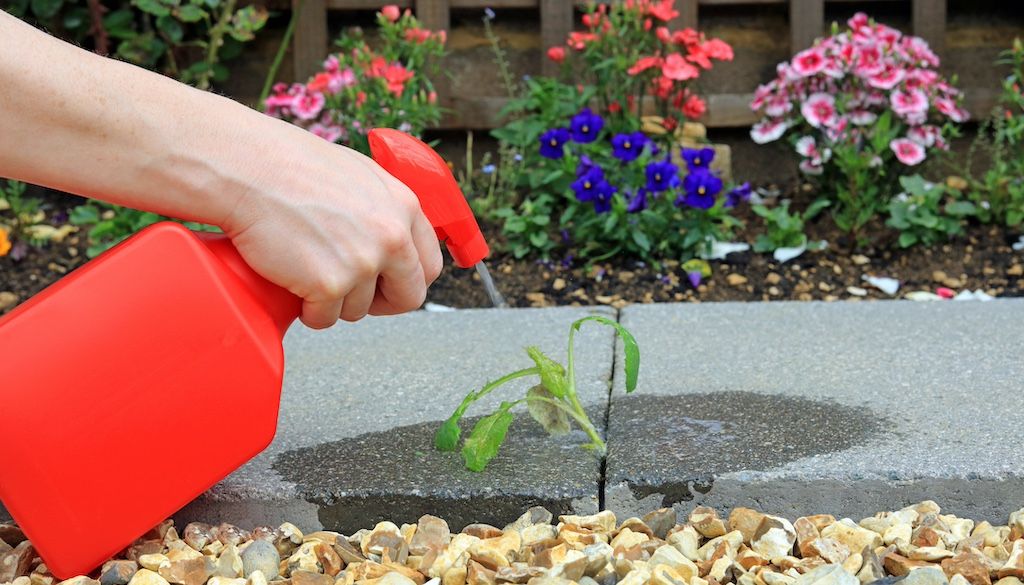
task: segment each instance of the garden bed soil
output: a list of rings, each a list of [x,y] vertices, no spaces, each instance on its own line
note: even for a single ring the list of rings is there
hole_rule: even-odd
[[[589,265],[577,261],[564,265],[560,257],[551,261],[519,260],[506,253],[496,252],[487,261],[497,286],[512,307],[536,307],[566,305],[607,305],[619,307],[634,303],[795,300],[802,302],[893,298],[863,281],[863,275],[892,277],[902,282],[898,297],[912,290],[936,291],[939,286],[955,291],[980,290],[996,297],[1024,296],[1024,252],[1014,251],[1010,245],[1020,237],[1020,230],[993,226],[970,226],[964,235],[950,242],[929,247],[897,248],[891,233],[880,229],[871,234],[878,245],[851,252],[846,238],[825,219],[808,226],[810,239],[830,241],[827,249],[803,255],[786,263],[775,262],[769,254],[745,252],[731,254],[723,261],[711,262],[713,274],[695,290],[677,261],[668,261],[659,267],[621,258]],[[32,250],[18,262],[9,255],[0,259],[0,314],[5,313],[86,261],[82,234],[73,234],[64,241]],[[457,269],[449,263],[428,293],[428,302],[456,308],[490,307],[490,302],[475,271]],[[737,234],[736,241],[754,241],[758,222],[749,212],[744,219],[750,228]],[[67,209],[79,200],[48,195],[50,209]],[[489,241],[501,243],[499,226],[483,225]]]

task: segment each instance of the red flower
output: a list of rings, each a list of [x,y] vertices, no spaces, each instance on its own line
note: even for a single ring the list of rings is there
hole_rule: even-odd
[[[661,99],[666,99],[671,92],[674,86],[674,80],[664,76],[659,76],[654,82],[654,92],[655,96]]]
[[[428,102],[432,104],[436,103],[438,98],[438,95],[436,91],[431,91],[428,95]]]
[[[555,46],[548,49],[547,53],[547,57],[552,61],[556,63],[561,63],[565,60],[566,54],[564,47],[559,46]]]
[[[644,30],[646,31],[650,31],[653,26],[653,21],[649,18],[644,20]]]
[[[324,92],[328,87],[332,77],[330,73],[320,72],[306,85],[308,91],[315,92]]]
[[[726,42],[716,38],[708,40],[702,44],[702,48],[705,54],[714,59],[718,60],[731,61],[734,57],[734,53],[732,47]]]
[[[648,8],[648,14],[662,21],[670,21],[679,15],[679,12],[674,9],[675,0],[660,0],[658,3],[650,5]]]
[[[673,53],[667,57],[662,65],[662,72],[664,76],[670,79],[682,81],[699,77],[699,70],[695,67],[687,62],[679,53]]]
[[[699,33],[690,27],[685,29],[676,31],[672,33],[671,41],[676,44],[690,46],[699,43],[700,39]]]
[[[376,56],[372,59],[366,74],[370,77],[380,77],[384,75],[387,66],[387,62],[385,58],[381,56]]]
[[[706,104],[702,99],[695,95],[691,95],[686,101],[681,109],[682,112],[688,119],[695,120],[701,117],[706,111]]]
[[[663,119],[662,126],[665,128],[667,132],[673,132],[678,125],[678,121],[673,117],[670,116]]]
[[[396,5],[386,5],[381,9],[381,13],[388,21],[393,22],[397,21],[400,17],[400,8]]]
[[[405,31],[405,37],[407,41],[415,42],[421,44],[429,40],[432,35],[430,30],[418,28],[411,28]]]
[[[367,94],[363,91],[359,91],[356,96],[356,106],[359,107],[366,103],[367,98]]]
[[[622,111],[622,106],[616,101],[614,101],[609,104],[608,109],[609,113],[616,114]]]
[[[597,27],[600,23],[602,19],[602,15],[599,13],[595,13],[593,14],[584,14],[582,17],[582,21],[584,25],[592,29]]]
[[[574,49],[579,50],[583,50],[588,42],[596,40],[597,35],[593,33],[572,32],[569,36],[568,45]]]
[[[704,69],[710,69],[712,65],[711,61],[705,53],[700,45],[692,45],[688,47],[689,50],[686,59],[698,65]]]
[[[414,73],[408,70],[400,64],[396,63],[387,66],[383,76],[387,82],[388,90],[397,96],[402,94],[405,88],[405,83],[414,77]]]
[[[659,41],[666,44],[670,43],[672,37],[671,33],[667,27],[662,26],[655,28],[656,35]]]
[[[663,64],[663,59],[659,56],[655,55],[650,57],[640,57],[637,61],[627,72],[630,75],[634,76],[652,67],[661,67]]]

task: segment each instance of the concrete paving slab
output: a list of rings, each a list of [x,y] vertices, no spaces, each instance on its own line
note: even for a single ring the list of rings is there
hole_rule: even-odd
[[[930,497],[955,514],[1005,523],[1008,513],[1024,505],[1024,451],[1020,450],[1020,417],[1024,407],[1024,299],[988,302],[738,303],[632,306],[623,310],[619,320],[637,336],[642,355],[639,389],[627,398],[622,393],[622,375],[617,372],[610,410],[605,505],[621,516],[636,514],[664,504],[675,504],[683,513],[700,503],[726,509],[740,504],[788,516],[825,512],[858,518]]]
[[[286,370],[278,433],[270,448],[175,516],[176,521],[230,522],[246,527],[290,521],[307,530],[325,528],[349,533],[387,518],[397,522],[413,522],[426,512],[444,517],[456,528],[473,521],[500,524],[513,520],[531,505],[543,505],[555,512],[596,512],[599,498],[600,461],[577,446],[587,441],[581,432],[565,441],[552,441],[525,413],[514,423],[505,447],[484,473],[466,472],[457,453],[439,453],[432,448],[434,431],[468,392],[497,377],[532,364],[522,348],[533,343],[553,357],[564,358],[570,322],[589,314],[616,315],[608,309],[559,308],[555,309],[473,310],[442,313],[419,312],[392,318],[373,319],[317,333],[296,325],[285,338]],[[577,336],[577,367],[580,395],[596,423],[604,423],[613,360],[614,334],[610,327],[586,326]],[[487,415],[505,398],[519,398],[532,382],[519,380],[479,401],[469,414]],[[463,422],[464,437],[475,419]],[[232,432],[245,433],[244,424]]]

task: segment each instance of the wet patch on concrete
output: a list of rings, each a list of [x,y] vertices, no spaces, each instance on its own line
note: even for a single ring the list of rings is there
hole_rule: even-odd
[[[697,499],[712,490],[716,477],[727,472],[767,470],[797,459],[839,451],[863,444],[879,434],[883,421],[876,413],[831,402],[776,395],[766,395],[744,392],[719,392],[711,394],[637,395],[614,398],[609,419],[609,451],[605,481],[608,507],[614,510],[626,485],[634,500],[642,500],[646,505],[668,506]]]
[[[518,517],[526,508],[540,504],[554,513],[596,512],[601,460],[579,447],[588,442],[582,430],[553,440],[525,412],[518,415],[500,452],[483,473],[474,473],[464,469],[459,452],[443,453],[433,449],[433,436],[441,421],[410,425],[286,452],[277,456],[272,468],[286,481],[296,483],[301,497],[318,505],[320,521],[324,528],[349,533],[387,519],[397,523],[414,522],[425,513],[444,517],[455,530],[476,521],[502,526]],[[598,424],[604,419],[604,404],[587,410],[590,418]],[[463,437],[468,434],[479,417],[463,419]]]

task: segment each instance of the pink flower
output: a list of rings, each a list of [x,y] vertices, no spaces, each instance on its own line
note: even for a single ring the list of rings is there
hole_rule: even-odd
[[[343,133],[342,128],[332,125],[326,125],[319,123],[314,123],[307,129],[313,134],[330,142],[337,142],[342,137]]]
[[[804,159],[799,164],[800,171],[807,175],[821,175],[824,170],[823,166],[819,163],[817,164],[811,159]]]
[[[890,144],[890,148],[895,154],[898,160],[905,165],[913,166],[918,164],[925,160],[925,150],[923,146],[912,140],[907,138],[894,139]]]
[[[927,112],[928,106],[928,102],[927,95],[919,89],[906,91],[898,90],[893,92],[890,97],[890,103],[892,108],[895,113],[903,117],[914,116],[919,116]]]
[[[565,61],[566,53],[564,47],[559,46],[555,46],[548,49],[547,53],[547,57],[552,61],[556,63],[561,63]]]
[[[706,111],[706,104],[702,99],[695,95],[692,95],[688,97],[681,110],[686,117],[692,120],[699,119]]]
[[[869,17],[864,12],[858,12],[848,20],[847,24],[852,30],[856,31],[869,26],[870,22]]]
[[[653,56],[649,57],[640,57],[637,61],[627,72],[630,75],[634,76],[652,67],[661,67],[663,61],[660,56]]]
[[[793,103],[786,95],[780,94],[769,99],[765,108],[765,113],[771,117],[779,117],[793,110]]]
[[[390,22],[395,22],[399,19],[401,14],[398,5],[385,5],[381,10],[381,14]]]
[[[959,108],[953,100],[946,98],[937,98],[934,103],[937,110],[941,113],[955,122],[965,122],[969,118],[969,114],[966,110]]]
[[[304,120],[311,120],[317,117],[325,104],[326,100],[322,93],[313,91],[315,92],[304,92],[294,97],[291,106],[291,110],[297,118]]]
[[[726,42],[716,38],[713,38],[702,43],[702,51],[708,56],[713,59],[725,61],[732,61],[734,57],[734,52],[731,46]]]
[[[323,63],[324,70],[330,73],[337,72],[340,68],[340,64],[337,55],[330,55]]]
[[[586,47],[587,43],[591,42],[597,39],[597,35],[593,33],[571,32],[567,44],[572,48],[578,50],[582,50]]]
[[[661,26],[655,28],[656,36],[659,41],[665,44],[668,44],[672,42],[671,33],[667,27]]]
[[[874,123],[877,118],[876,114],[867,110],[855,110],[850,112],[849,119],[852,124],[860,126],[865,126]]]
[[[936,140],[939,136],[939,131],[937,127],[933,126],[917,126],[909,129],[907,133],[907,137],[917,143],[927,148],[931,147],[935,144]]]
[[[788,127],[788,122],[784,120],[778,119],[776,120],[766,120],[754,125],[751,130],[750,134],[753,141],[758,144],[765,144],[779,139],[785,132]]]
[[[681,54],[677,53],[669,54],[662,65],[662,73],[667,78],[679,81],[691,79],[695,78],[699,76],[699,70],[685,60]]]
[[[647,14],[653,16],[659,20],[667,22],[675,18],[679,15],[679,12],[674,9],[675,0],[661,0],[657,2],[649,4],[647,10]]]
[[[383,74],[387,84],[388,90],[393,94],[397,96],[402,94],[405,88],[405,83],[414,77],[414,72],[407,70],[403,65],[396,63],[388,65]]]
[[[805,157],[813,157],[817,156],[816,139],[812,136],[804,136],[796,141],[795,148],[798,154]]]
[[[799,53],[793,58],[792,63],[793,68],[801,77],[808,77],[816,74],[822,71],[826,65],[825,53],[818,47],[813,47]]]
[[[704,69],[712,69],[712,64],[710,58],[703,50],[703,48],[699,45],[691,45],[687,47],[688,51],[686,58],[689,61],[698,65]]]
[[[890,90],[897,86],[905,77],[905,71],[891,64],[887,64],[880,72],[868,78],[868,84],[875,88],[885,90]]]
[[[825,93],[816,93],[809,96],[804,102],[801,107],[801,113],[810,125],[816,128],[832,124],[836,118],[835,100],[833,96]]]
[[[915,69],[910,71],[906,74],[905,85],[906,89],[920,89],[927,90],[938,81],[939,77],[935,71],[927,69]]]

